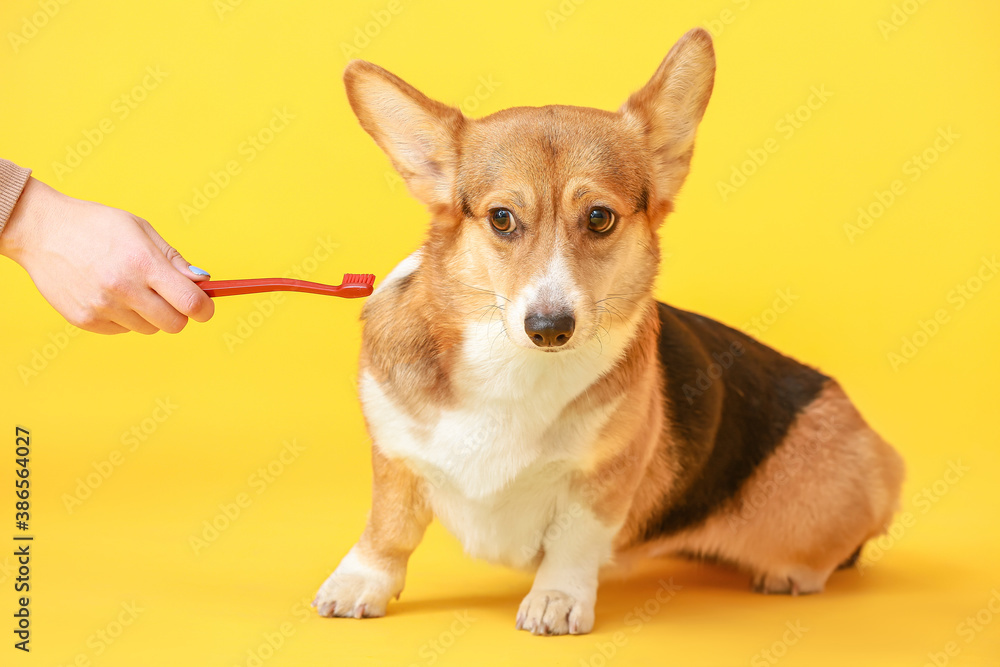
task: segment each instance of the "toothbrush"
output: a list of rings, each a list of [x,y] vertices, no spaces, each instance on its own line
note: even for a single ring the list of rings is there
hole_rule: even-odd
[[[341,285],[336,286],[293,279],[278,278],[208,281],[196,283],[211,297],[251,294],[278,291],[289,291],[352,298],[366,297],[372,293],[375,276],[371,274],[345,274]]]

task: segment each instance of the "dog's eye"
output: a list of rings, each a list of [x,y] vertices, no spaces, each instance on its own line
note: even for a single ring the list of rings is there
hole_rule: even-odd
[[[616,220],[614,213],[608,209],[603,207],[595,207],[589,212],[588,227],[593,231],[599,233],[606,233],[610,231],[614,225]]]
[[[509,234],[515,230],[516,226],[514,216],[510,210],[502,208],[497,208],[489,210],[489,219],[492,226],[496,231],[505,234]]]

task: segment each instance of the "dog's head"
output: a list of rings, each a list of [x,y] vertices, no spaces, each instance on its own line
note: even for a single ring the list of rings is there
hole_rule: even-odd
[[[650,293],[659,263],[657,230],[688,173],[697,126],[706,108],[714,81],[715,61],[710,35],[697,28],[684,35],[670,51],[648,83],[629,97],[618,112],[567,106],[509,108],[480,119],[468,119],[457,109],[430,99],[394,75],[364,60],[351,62],[344,75],[350,102],[363,127],[387,154],[413,194],[431,209],[433,220],[423,260],[440,279],[434,282],[452,294],[451,308],[475,318],[477,307],[496,299],[510,341],[524,347],[549,351],[573,349],[596,336],[607,313],[629,317],[639,296]]]

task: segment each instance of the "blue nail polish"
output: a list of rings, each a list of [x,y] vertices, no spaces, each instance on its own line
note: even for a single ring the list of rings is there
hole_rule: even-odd
[[[189,270],[193,273],[200,276],[209,276],[210,274],[202,269],[192,265],[190,265]]]

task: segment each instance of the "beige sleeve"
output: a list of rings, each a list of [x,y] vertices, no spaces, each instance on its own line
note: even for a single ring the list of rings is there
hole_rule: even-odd
[[[30,169],[22,168],[9,161],[0,159],[0,232],[1,234],[12,212],[31,173]]]

